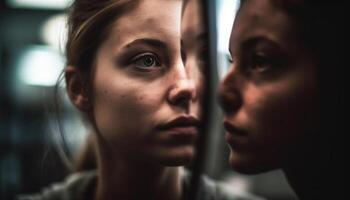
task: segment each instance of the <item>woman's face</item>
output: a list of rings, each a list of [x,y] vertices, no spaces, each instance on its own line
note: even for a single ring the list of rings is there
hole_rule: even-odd
[[[243,6],[239,13],[233,26],[229,46],[233,62],[229,71],[220,85],[219,96],[224,113],[224,124],[226,131],[226,138],[231,150],[229,161],[231,166],[242,173],[256,173],[287,166],[289,162],[293,162],[307,147],[305,141],[317,126],[317,106],[319,102],[317,68],[316,64],[297,36],[292,19],[278,5],[275,0],[248,0]]]
[[[192,158],[194,154],[194,142],[198,134],[197,128],[200,116],[199,95],[199,86],[193,76],[192,68],[185,68],[181,60],[180,45],[180,31],[181,1],[149,0],[142,1],[134,11],[128,12],[116,21],[108,37],[100,47],[97,53],[93,85],[93,116],[99,133],[114,152],[123,159],[128,159],[155,163],[162,165],[180,165],[187,164]]]

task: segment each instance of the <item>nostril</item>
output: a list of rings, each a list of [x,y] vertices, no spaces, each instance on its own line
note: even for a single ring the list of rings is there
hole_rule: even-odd
[[[184,79],[179,81],[174,85],[174,87],[170,89],[169,95],[168,97],[171,104],[179,106],[188,106],[190,102],[194,100],[196,97],[196,88],[193,81],[192,80]]]
[[[218,96],[218,101],[222,109],[225,114],[231,114],[237,111],[241,105],[242,103],[242,101],[237,91],[236,91],[232,88],[222,88],[224,87],[220,88]]]
[[[185,94],[185,93],[182,95],[177,97],[179,98],[175,99],[174,104],[182,107],[187,107],[189,104],[191,99],[191,95],[188,93]]]
[[[178,89],[174,89],[172,94],[170,96],[170,102],[175,105],[183,106],[187,106],[194,97],[194,92],[191,90],[193,89],[176,88]]]

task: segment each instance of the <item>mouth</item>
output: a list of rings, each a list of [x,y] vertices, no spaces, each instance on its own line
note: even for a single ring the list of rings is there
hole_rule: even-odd
[[[232,124],[227,121],[224,121],[223,125],[224,125],[225,130],[234,136],[243,136],[247,135],[247,132],[243,130],[238,128]]]
[[[198,119],[192,116],[184,115],[179,117],[178,117],[160,126],[159,127],[160,130],[168,132],[173,135],[186,136],[194,136],[198,134],[198,130],[199,126],[200,123]]]
[[[242,151],[246,150],[247,146],[247,138],[248,134],[246,131],[239,128],[238,128],[232,124],[227,121],[224,121],[224,126],[227,132],[226,131],[225,137],[226,141],[231,147],[232,148],[236,150],[234,151]]]

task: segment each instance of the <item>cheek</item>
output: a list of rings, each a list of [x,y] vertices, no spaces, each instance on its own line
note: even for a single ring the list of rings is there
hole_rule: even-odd
[[[307,133],[316,115],[316,109],[315,99],[318,97],[313,82],[306,83],[298,79],[285,79],[287,80],[273,84],[265,85],[261,87],[252,87],[248,89],[246,100],[246,116],[249,121],[249,125],[255,134],[253,135],[255,142],[265,147],[269,146],[276,149],[283,148],[287,148],[291,146]]]
[[[152,115],[154,115],[157,110],[157,106],[161,104],[157,98],[159,95],[154,94],[143,85],[137,84],[137,81],[125,82],[120,80],[117,82],[113,82],[109,83],[105,81],[96,83],[95,91],[94,112],[95,121],[100,134],[115,144],[124,143],[128,144],[142,137],[145,133],[149,131],[152,124]]]

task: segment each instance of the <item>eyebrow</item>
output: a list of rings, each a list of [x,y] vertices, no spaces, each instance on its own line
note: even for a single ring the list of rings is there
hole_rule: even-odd
[[[239,48],[243,50],[246,50],[251,48],[255,45],[259,43],[266,43],[274,47],[274,48],[283,49],[283,47],[277,42],[267,37],[263,36],[256,36],[247,39],[241,43]],[[229,47],[229,51],[231,54],[232,55],[231,49]]]
[[[259,43],[266,43],[273,46],[274,47],[281,48],[281,45],[279,44],[275,41],[267,37],[263,36],[256,36],[258,37],[254,37],[247,40],[242,43],[242,45],[244,49],[246,48],[250,48],[255,45]]]
[[[147,44],[147,45],[159,48],[165,49],[167,48],[167,44],[164,42],[160,40],[151,38],[139,38],[141,39],[136,39],[129,43],[124,46],[127,48],[131,48],[133,46],[141,44]]]

